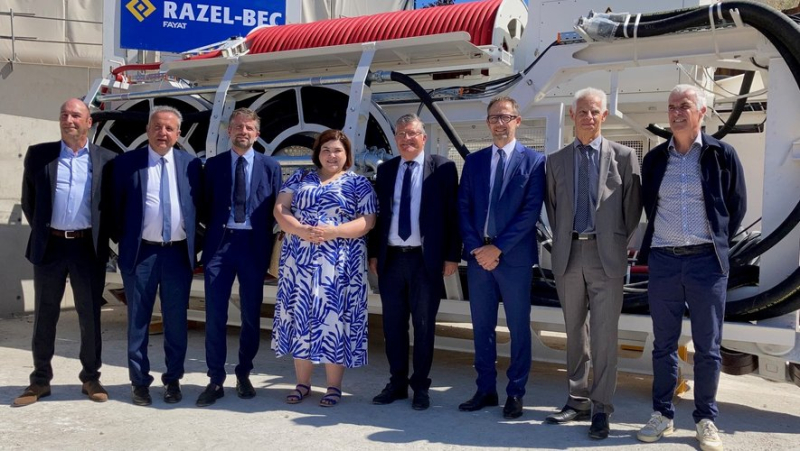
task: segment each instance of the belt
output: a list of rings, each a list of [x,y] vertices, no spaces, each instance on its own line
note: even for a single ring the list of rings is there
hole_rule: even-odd
[[[79,230],[66,231],[57,229],[50,228],[50,233],[51,235],[68,239],[82,238],[91,236],[91,228]]]
[[[185,238],[184,240],[175,241],[163,242],[158,242],[141,239],[142,243],[145,244],[153,246],[164,247],[169,247],[185,243],[186,242]]]
[[[715,249],[712,243],[706,243],[704,244],[686,246],[662,247],[657,248],[673,255],[678,256],[688,256],[711,252]]]
[[[493,238],[485,237],[483,239],[483,244],[486,245],[492,244],[493,240]]]
[[[408,253],[412,252],[421,251],[422,247],[420,246],[388,246],[388,250],[404,253]]]
[[[583,241],[590,240],[596,240],[597,236],[594,234],[581,234],[576,232],[572,232],[572,239],[575,240]]]

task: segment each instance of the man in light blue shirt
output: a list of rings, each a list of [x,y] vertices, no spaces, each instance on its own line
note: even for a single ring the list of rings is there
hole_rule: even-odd
[[[60,112],[61,141],[31,146],[27,151],[24,167],[21,205],[32,230],[25,255],[34,266],[35,315],[32,345],[34,369],[30,377],[30,385],[11,405],[23,407],[51,394],[50,384],[53,374],[51,363],[55,348],[56,329],[67,276],[70,280],[81,331],[81,345],[80,349],[82,392],[95,402],[102,402],[108,400],[108,394],[99,382],[101,361],[100,309],[105,278],[105,269],[108,256],[108,236],[105,225],[106,220],[101,221],[103,174],[116,154],[91,143],[87,136],[93,122],[88,107],[79,99],[70,99],[62,105]]]

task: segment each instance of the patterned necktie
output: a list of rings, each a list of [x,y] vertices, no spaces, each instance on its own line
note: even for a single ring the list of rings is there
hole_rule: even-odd
[[[589,153],[593,149],[589,146],[578,145],[580,157],[578,176],[578,187],[576,209],[574,223],[574,230],[579,233],[583,233],[589,226],[590,213],[589,190]]]
[[[243,156],[239,156],[237,160],[235,169],[234,192],[234,223],[244,223],[246,216],[245,212],[246,196],[245,160]]]
[[[495,218],[495,209],[500,197],[500,195],[504,181],[505,161],[505,153],[502,149],[498,149],[497,153],[499,157],[495,172],[494,182],[492,187],[489,214],[487,228],[487,233],[489,237],[494,238],[497,234],[497,228]]]
[[[161,170],[160,197],[160,204],[163,218],[162,231],[162,240],[165,242],[171,242],[171,210],[170,187],[166,160],[163,156],[160,160]]]
[[[398,234],[401,239],[405,241],[410,237],[411,233],[410,202],[411,204],[411,180],[415,161],[405,162],[406,167],[403,178],[400,200],[398,230]]]

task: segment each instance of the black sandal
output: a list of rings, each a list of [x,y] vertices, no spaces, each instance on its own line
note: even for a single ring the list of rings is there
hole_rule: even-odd
[[[296,404],[301,403],[303,399],[309,395],[311,391],[311,387],[307,385],[301,384],[297,384],[294,390],[290,392],[290,394],[286,396],[286,400],[285,400],[287,404]],[[301,389],[305,389],[304,393]]]
[[[342,396],[342,392],[339,388],[331,386],[327,388],[328,393],[325,394],[321,399],[319,403],[320,407],[332,407],[337,405],[340,401]]]

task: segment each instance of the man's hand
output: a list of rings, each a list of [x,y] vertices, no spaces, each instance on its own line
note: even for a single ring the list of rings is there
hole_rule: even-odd
[[[458,268],[458,262],[452,262],[446,261],[444,262],[443,271],[443,275],[446,277],[455,274]]]
[[[498,266],[502,251],[493,244],[489,244],[480,247],[474,250],[473,253],[479,265],[486,271],[491,271]]]

